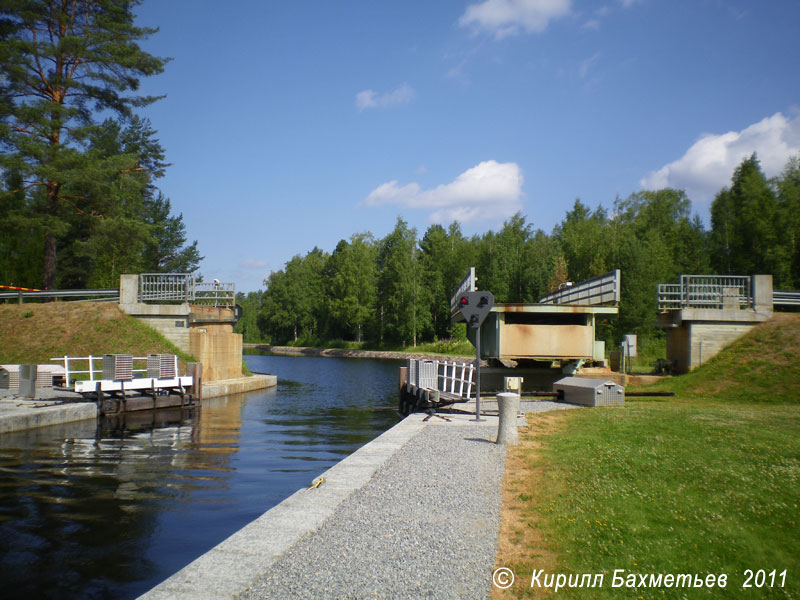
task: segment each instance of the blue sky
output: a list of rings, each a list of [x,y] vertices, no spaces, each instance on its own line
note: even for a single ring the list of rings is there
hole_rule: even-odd
[[[778,175],[788,158],[800,154],[800,80],[797,76],[797,38],[800,33],[800,3],[795,0],[506,0],[369,2],[365,1],[145,0],[137,10],[139,24],[161,28],[141,45],[152,54],[173,58],[162,75],[142,81],[143,92],[168,96],[145,109],[172,165],[158,184],[184,219],[190,240],[199,239],[204,277],[236,282],[241,291],[260,289],[265,275],[316,246],[331,252],[338,241],[368,230],[378,239],[389,233],[400,215],[422,234],[432,223],[459,220],[466,235],[497,228],[519,209],[535,227],[549,232],[578,198],[588,205],[611,207],[616,196],[669,186],[687,190],[696,211],[706,222],[710,202],[744,156],[756,151],[768,176]]]

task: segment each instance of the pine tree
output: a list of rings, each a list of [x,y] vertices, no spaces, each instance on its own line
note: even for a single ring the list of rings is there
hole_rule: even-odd
[[[777,181],[778,197],[778,207],[776,228],[779,236],[780,268],[774,283],[776,287],[795,290],[800,289],[800,156],[790,158],[783,172]]]
[[[138,43],[157,30],[135,26],[132,10],[139,2],[135,0],[5,0],[0,10],[0,66],[4,75],[0,80],[0,166],[22,176],[21,186],[11,191],[25,190],[33,194],[29,206],[44,234],[43,286],[52,289],[56,284],[58,243],[68,230],[66,220],[76,214],[91,214],[98,196],[85,196],[87,182],[101,183],[138,168],[130,156],[100,157],[89,151],[90,138],[98,131],[98,115],[112,113],[123,118],[131,117],[134,108],[145,106],[158,98],[136,95],[140,78],[160,73],[167,61],[142,51]]]
[[[734,172],[730,188],[724,189],[718,193],[711,207],[711,223],[712,264],[719,272],[724,274],[747,275],[762,273],[774,273],[778,267],[776,253],[779,245],[776,223],[778,215],[778,204],[775,194],[760,167],[757,157],[753,154],[742,162]]]

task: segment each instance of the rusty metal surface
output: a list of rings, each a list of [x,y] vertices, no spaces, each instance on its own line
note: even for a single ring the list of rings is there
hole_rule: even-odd
[[[516,358],[591,359],[593,354],[593,330],[592,326],[572,325],[542,325],[502,324],[500,330],[500,358]]]
[[[618,315],[618,307],[610,306],[559,305],[547,304],[511,303],[503,303],[497,304],[492,308],[492,312],[505,313],[534,313],[557,314],[597,314]]]

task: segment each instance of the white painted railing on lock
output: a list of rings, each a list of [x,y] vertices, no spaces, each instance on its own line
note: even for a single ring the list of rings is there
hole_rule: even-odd
[[[475,366],[473,363],[443,361],[440,365],[441,367],[441,374],[439,380],[441,383],[440,391],[456,395],[467,399],[471,396]]]
[[[88,381],[96,381],[103,378],[103,362],[104,356],[95,356],[91,355],[85,357],[67,356],[52,358],[49,360],[63,364],[65,371],[65,383],[69,386],[75,378],[74,375],[89,375]],[[132,375],[138,373],[145,377],[152,368],[151,364],[152,356],[145,356],[143,357],[132,357],[133,363],[145,363],[145,367],[135,368],[131,369]],[[178,372],[178,357],[172,354],[171,377],[177,376]],[[95,366],[94,361],[100,361],[100,367]],[[161,361],[165,360],[163,355],[159,355]],[[83,365],[84,368],[75,368]]]
[[[474,385],[475,365],[470,362],[446,361],[419,359],[408,359],[407,379],[410,384],[420,388],[435,389],[447,394],[467,399],[471,397],[472,391]]]

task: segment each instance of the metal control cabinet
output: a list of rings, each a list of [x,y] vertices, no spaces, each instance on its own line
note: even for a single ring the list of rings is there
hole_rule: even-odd
[[[103,379],[119,381],[129,381],[133,379],[133,356],[124,354],[108,354],[103,356]]]
[[[421,388],[438,389],[438,372],[437,374],[438,363],[432,360],[422,360],[408,359],[408,366],[407,383]]]
[[[147,358],[147,378],[173,378],[177,376],[176,367],[176,359],[174,354],[150,354]]]
[[[587,406],[607,406],[624,405],[625,392],[624,387],[613,382],[604,380],[576,377],[567,377],[557,381],[553,385],[554,391],[561,393],[565,402]]]
[[[66,372],[63,366],[55,365],[37,365],[36,388],[52,388],[54,385],[63,384]],[[0,389],[19,390],[20,370],[21,365],[15,364],[8,364],[4,365],[0,365]]]

